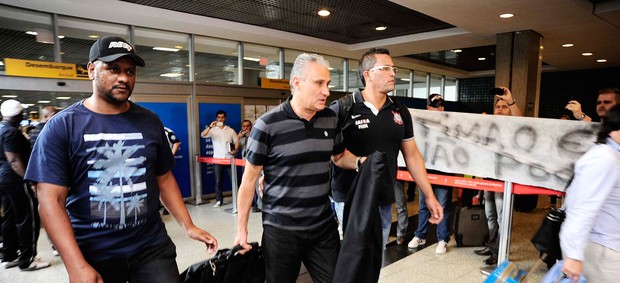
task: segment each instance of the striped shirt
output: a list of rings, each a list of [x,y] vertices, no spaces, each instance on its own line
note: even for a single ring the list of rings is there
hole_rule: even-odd
[[[263,225],[269,225],[282,229],[300,231],[314,229],[334,218],[330,205],[328,195],[330,189],[329,182],[329,162],[335,145],[337,117],[331,109],[327,108],[316,113],[310,121],[300,118],[292,109],[290,99],[265,114],[257,120],[251,133],[247,147],[247,161],[255,165],[262,166],[265,173],[263,203]]]

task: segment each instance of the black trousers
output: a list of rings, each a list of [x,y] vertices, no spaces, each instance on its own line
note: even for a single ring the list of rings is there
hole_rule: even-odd
[[[37,200],[32,192],[24,182],[11,182],[9,183],[0,183],[0,191],[4,212],[4,217],[2,221],[3,249],[5,256],[4,261],[11,261],[18,258],[17,254],[18,250],[20,251],[18,267],[23,268],[27,268],[37,254],[37,245],[40,229],[40,218],[37,210],[38,206]]]

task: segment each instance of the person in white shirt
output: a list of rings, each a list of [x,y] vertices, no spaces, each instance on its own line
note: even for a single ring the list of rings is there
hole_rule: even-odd
[[[223,109],[216,112],[216,120],[210,123],[201,133],[201,137],[206,138],[211,138],[213,145],[213,158],[222,158],[229,159],[235,156],[237,152],[236,146],[238,140],[236,131],[225,124],[226,118],[226,113]],[[225,170],[230,178],[231,175],[230,166],[226,165],[213,164],[213,168],[215,176],[215,186],[216,202],[214,207],[219,207],[223,204],[222,183]]]
[[[562,270],[564,274],[575,282],[582,274],[588,282],[616,282],[620,276],[620,205],[620,105],[616,105],[607,112],[600,128],[596,144],[579,159],[575,165],[574,176],[573,180],[566,191],[566,218],[561,228],[560,235],[560,242],[564,259]]]

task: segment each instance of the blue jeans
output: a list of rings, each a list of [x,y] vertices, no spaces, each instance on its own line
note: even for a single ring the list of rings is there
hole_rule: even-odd
[[[443,208],[444,214],[442,221],[437,226],[437,240],[440,241],[442,240],[448,242],[450,237],[449,219],[450,207],[452,195],[452,188],[436,186],[432,188],[435,196],[440,204]],[[419,204],[418,227],[414,235],[421,239],[426,239],[426,236],[429,224],[430,212],[426,204],[426,200],[424,195],[420,190],[419,197]]]
[[[163,283],[171,283],[180,282],[179,274],[176,259],[176,248],[173,242],[169,240],[170,241],[162,246],[148,248],[135,256],[114,258],[102,261],[88,262],[102,277],[104,282],[109,283],[123,283],[127,282],[134,283],[150,282]]]
[[[294,231],[286,230],[267,225],[263,225],[263,234],[262,239],[263,251],[265,259],[266,277],[267,283],[281,282],[284,283],[293,283],[297,281],[302,261],[309,272],[313,282],[320,282],[331,283],[335,268],[340,246],[340,241],[335,221],[331,219],[327,223],[313,230],[307,231]]]
[[[338,225],[340,230],[342,231],[342,226],[344,215],[344,210],[345,202],[339,202],[333,201],[333,208],[336,216],[338,220]]]
[[[223,202],[223,197],[222,190],[223,184],[224,172],[227,172],[229,179],[231,175],[231,169],[229,165],[225,165],[213,164],[213,168],[215,177],[215,200]]]
[[[379,210],[382,228],[382,232],[383,244],[382,246],[384,250],[386,245],[388,241],[390,231],[392,222],[392,204],[388,204],[390,205],[381,205],[379,206]]]

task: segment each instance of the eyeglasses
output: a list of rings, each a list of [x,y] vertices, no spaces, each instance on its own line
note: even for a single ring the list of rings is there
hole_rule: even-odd
[[[397,73],[397,68],[393,66],[383,65],[385,66],[380,66],[374,67],[368,70],[368,71],[372,71],[379,70],[387,72],[390,71],[394,71],[392,72]]]

